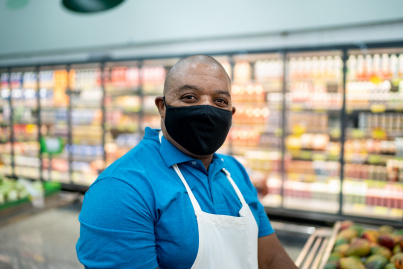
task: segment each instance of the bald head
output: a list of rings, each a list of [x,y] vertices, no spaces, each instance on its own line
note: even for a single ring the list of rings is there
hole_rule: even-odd
[[[225,73],[226,78],[230,85],[231,81],[230,78],[221,64],[211,56],[203,55],[193,55],[195,56],[190,56],[183,58],[179,61],[171,68],[166,77],[164,85],[164,89],[163,93],[165,97],[171,88],[171,84],[181,76],[185,74],[187,70],[192,69],[196,69],[201,67],[210,69],[218,73]]]

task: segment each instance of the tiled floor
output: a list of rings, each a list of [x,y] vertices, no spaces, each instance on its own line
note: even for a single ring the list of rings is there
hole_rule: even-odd
[[[82,268],[77,258],[75,250],[75,244],[79,235],[79,224],[77,219],[79,212],[79,206],[73,204],[61,208],[51,209],[23,219],[15,223],[9,224],[0,228],[0,268],[27,269],[45,268],[48,269],[69,269]]]
[[[79,224],[77,220],[81,205],[78,203],[73,203],[66,206],[46,210],[42,212],[28,216],[12,222],[0,227],[0,269],[68,269],[83,268],[77,258],[75,250],[75,245],[79,235]],[[296,259],[309,235],[294,232],[290,233],[282,230],[278,230],[277,235],[292,259]]]

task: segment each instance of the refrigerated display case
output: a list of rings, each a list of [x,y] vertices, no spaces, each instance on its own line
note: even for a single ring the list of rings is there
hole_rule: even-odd
[[[282,108],[283,60],[281,54],[274,53],[271,54],[241,55],[235,56],[231,60],[234,64],[233,70],[232,99],[233,104],[236,108],[236,112],[233,117],[233,124],[228,137],[230,149],[228,153],[235,156],[248,170],[252,182],[257,189],[259,197],[262,199],[263,204],[275,207],[281,205],[281,166],[282,152],[281,148],[282,140]]]
[[[11,135],[11,108],[10,96],[11,98],[9,83],[9,73],[7,69],[0,69],[0,132],[0,172],[2,175],[9,176],[13,174],[13,168],[12,162],[14,158],[12,158]]]
[[[67,144],[67,150],[71,157],[70,161],[71,171],[71,180],[74,184],[88,186],[93,182],[105,166],[104,160],[103,121],[103,110],[104,92],[102,82],[100,64],[91,64],[83,65],[72,65],[69,71],[69,79],[68,92],[70,100],[71,134],[71,144]]]
[[[403,43],[397,43],[396,47],[377,45],[370,46],[365,50],[357,50],[355,45],[336,46],[314,49],[309,48],[273,50],[269,52],[224,54],[213,56],[222,64],[232,80],[232,101],[236,109],[231,130],[224,144],[217,152],[232,155],[245,166],[267,212],[303,218],[340,219],[347,216],[399,224],[403,223],[403,81]],[[18,90],[10,101],[10,88],[24,88],[11,79],[8,74],[21,72],[21,76],[32,69],[1,69],[1,128],[3,173],[13,175],[18,153],[18,144],[7,143],[20,135],[18,111],[22,105],[28,104],[24,111],[31,111],[30,123],[37,123],[42,135],[29,136],[32,141],[45,137],[60,137],[65,145],[62,153],[51,157],[44,152],[41,157],[43,169],[41,179],[59,181],[70,184],[74,188],[91,184],[102,170],[137,144],[142,138],[145,127],[160,128],[160,117],[154,103],[155,97],[162,95],[165,76],[179,58],[168,57],[159,59],[127,59],[123,61],[102,61],[50,67],[35,67],[39,72],[39,107],[30,106],[30,101],[18,99]],[[40,111],[40,121],[35,120],[35,109]]]
[[[40,155],[38,115],[38,106],[37,97],[38,93],[37,86],[37,75],[34,69],[13,69],[10,76],[11,102],[13,109],[12,118],[13,127],[14,170],[14,175],[17,177],[29,177],[36,180],[40,180],[41,167],[40,166]]]
[[[105,141],[106,163],[107,166],[123,155],[132,148],[137,145],[141,138],[140,132],[141,120],[141,96],[140,73],[139,62],[119,62],[117,63],[107,63],[104,70],[105,80],[105,111],[106,115],[105,122]]]
[[[403,215],[403,67],[403,49],[376,49],[364,51],[348,50],[346,94],[346,103],[347,121],[344,157],[345,161],[344,170],[343,195],[344,199],[343,210],[344,214],[366,216],[390,219],[401,220]]]
[[[104,71],[105,81],[105,111],[106,115],[105,130],[105,141],[106,165],[109,165],[139,143],[143,136],[145,127],[160,128],[160,117],[157,109],[155,105],[155,96],[163,96],[163,89],[165,77],[169,70],[179,59],[160,59],[140,61],[120,62],[112,62],[106,63]]]
[[[286,71],[286,112],[285,119],[286,123],[285,134],[285,157],[283,206],[286,208],[319,212],[337,213],[339,209],[340,171],[339,157],[341,144],[340,140],[342,99],[343,91],[341,51],[322,51],[318,52],[294,53],[287,54]]]
[[[66,92],[68,84],[68,78],[67,71],[65,66],[54,66],[48,67],[44,66],[39,71],[39,97],[41,136],[43,138],[56,138],[61,140],[63,149],[61,153],[55,154],[44,152],[42,154],[42,165],[43,169],[42,174],[42,179],[46,181],[53,181],[70,184],[69,166],[69,158],[67,149],[69,129],[68,119],[69,109],[69,98]]]
[[[160,128],[160,121],[161,121],[158,110],[155,104],[155,98],[158,96],[163,96],[163,91],[165,78],[170,69],[175,63],[179,61],[179,58],[168,58],[166,59],[146,60],[142,62],[141,73],[141,87],[142,105],[142,109],[141,130],[143,131],[146,126],[153,128]]]

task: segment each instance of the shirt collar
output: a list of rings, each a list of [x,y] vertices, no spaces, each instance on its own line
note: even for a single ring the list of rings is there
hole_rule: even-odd
[[[145,131],[144,139],[151,139],[157,141],[160,146],[160,153],[162,158],[167,166],[170,167],[175,164],[183,163],[185,162],[194,161],[195,159],[184,153],[178,149],[164,137],[162,137],[160,145],[159,137],[159,133],[160,129],[152,129],[146,126]],[[212,163],[216,162],[219,167],[223,166],[223,162],[221,158],[214,152]]]

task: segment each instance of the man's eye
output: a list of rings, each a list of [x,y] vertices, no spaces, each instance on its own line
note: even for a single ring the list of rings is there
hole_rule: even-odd
[[[186,101],[194,101],[198,99],[194,96],[192,95],[185,95],[187,96],[183,96],[182,99]]]
[[[225,99],[221,98],[216,98],[218,99],[214,99],[216,100],[214,101],[222,105],[227,105],[228,103],[229,102]]]

